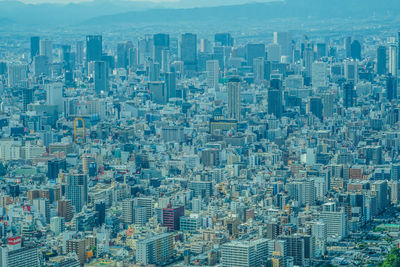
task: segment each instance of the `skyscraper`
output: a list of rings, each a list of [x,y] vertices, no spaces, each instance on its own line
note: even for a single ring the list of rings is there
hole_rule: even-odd
[[[160,34],[154,34],[153,39],[154,44],[153,47],[153,58],[154,62],[162,63],[162,51],[164,50],[168,50],[170,47],[170,39],[169,34],[158,33]]]
[[[268,253],[268,239],[259,239],[252,241],[234,241],[224,244],[221,248],[221,266],[224,267],[240,266],[243,267],[252,267],[263,266],[267,257]]]
[[[94,64],[94,85],[95,91],[98,95],[99,94],[102,92],[107,92],[108,90],[108,85],[107,76],[106,65],[104,61],[95,61]]]
[[[181,59],[184,63],[185,70],[192,71],[196,71],[197,67],[197,36],[196,34],[188,33],[184,33],[186,34],[182,34],[181,38],[180,53],[180,57]]]
[[[76,212],[80,212],[88,200],[88,192],[87,175],[83,174],[69,174],[68,176],[67,174],[66,196],[67,199],[71,200],[72,204],[72,205],[75,209]]]
[[[273,41],[275,44],[279,44],[281,49],[281,55],[287,56],[290,57],[292,56],[292,38],[290,33],[288,32],[274,32],[273,37]]]
[[[253,65],[254,81],[256,84],[261,83],[264,79],[265,73],[264,69],[265,65],[265,59],[263,58],[255,58],[253,61]]]
[[[28,104],[33,103],[34,88],[24,88],[22,89],[23,105],[23,110],[26,111],[27,111],[27,108]]]
[[[343,106],[346,108],[353,107],[354,105],[355,95],[354,84],[351,82],[349,82],[343,85]]]
[[[40,40],[40,54],[41,56],[45,56],[49,59],[48,60],[50,64],[52,61],[53,48],[53,44],[52,44],[51,40],[46,39],[44,40]]]
[[[398,63],[399,65],[398,58],[398,48],[395,44],[391,44],[389,47],[389,55],[388,60],[389,58],[389,64],[388,62],[389,67],[388,72],[393,76],[397,76],[398,70]]]
[[[266,54],[266,51],[265,44],[247,44],[246,49],[246,54],[247,64],[248,66],[252,66],[253,64],[253,60],[260,57],[265,58]]]
[[[162,223],[163,221],[163,226],[168,228],[168,231],[176,231],[180,229],[180,217],[184,216],[184,206],[174,207],[171,206],[171,203],[168,207],[163,209],[163,218]]]
[[[213,88],[216,90],[218,89],[219,73],[219,64],[218,60],[207,60],[206,65],[207,81],[207,85],[209,88]]]
[[[397,79],[390,74],[389,74],[386,79],[386,95],[388,100],[391,101],[397,98]]]
[[[77,41],[76,44],[76,48],[75,55],[76,63],[79,65],[83,64],[84,60],[84,42],[82,41]]]
[[[387,50],[385,46],[379,46],[377,49],[377,58],[376,71],[378,75],[385,75],[387,70],[386,63],[387,65],[387,58],[386,60],[387,54],[386,56]]]
[[[267,98],[268,104],[268,114],[273,114],[277,119],[281,118],[283,110],[282,93],[282,92],[279,87],[280,86],[271,86],[268,90],[268,100]],[[274,82],[276,83],[281,81],[275,79],[270,82]]]
[[[30,39],[30,47],[31,59],[32,61],[34,57],[40,55],[40,37],[36,36],[32,36]]]
[[[100,61],[102,58],[102,36],[100,35],[88,35],[86,38],[86,62],[88,63],[92,61]]]
[[[350,37],[345,37],[344,42],[345,56],[346,58],[350,58],[351,56],[351,48],[352,38]]]
[[[234,39],[232,38],[230,33],[216,33],[214,37],[214,40],[215,44],[222,46],[227,46],[232,47],[234,42]]]
[[[240,115],[241,95],[240,97],[241,89],[241,83],[240,79],[236,77],[233,77],[229,79],[228,84],[228,89],[227,87],[228,93],[228,118],[233,119],[240,121]]]
[[[351,44],[351,57],[355,60],[361,60],[362,58],[362,48],[361,44],[358,40],[354,40]]]
[[[160,265],[165,262],[169,259],[174,256],[174,239],[172,233],[164,233],[142,240],[138,241],[136,247],[136,256],[137,262],[147,265],[154,264]]]

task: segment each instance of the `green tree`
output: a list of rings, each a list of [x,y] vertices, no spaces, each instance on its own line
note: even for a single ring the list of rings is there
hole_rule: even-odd
[[[391,251],[387,256],[384,262],[379,265],[381,267],[396,267],[400,266],[400,249],[396,248],[395,248],[391,250]]]
[[[5,176],[7,173],[7,169],[1,161],[0,163],[0,176]]]

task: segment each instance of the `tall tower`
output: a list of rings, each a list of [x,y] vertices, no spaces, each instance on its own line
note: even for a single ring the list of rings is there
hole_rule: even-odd
[[[87,175],[85,174],[70,174],[67,176],[66,197],[67,199],[71,200],[72,204],[75,209],[75,212],[80,212],[85,204],[87,204],[88,198],[88,186]]]
[[[158,33],[160,34],[154,34],[153,39],[154,44],[153,47],[153,58],[154,62],[162,63],[162,51],[166,49],[167,51],[170,47],[170,39],[169,34]]]
[[[103,91],[103,92],[107,92],[108,91],[107,80],[107,76],[106,65],[104,61],[95,61],[94,64],[94,77],[95,91],[98,95],[99,94]]]
[[[185,70],[192,71],[196,71],[197,69],[197,35],[195,34],[190,33],[186,33],[181,35],[180,56],[182,62],[183,60]]]
[[[86,37],[86,59],[87,63],[93,61],[100,61],[102,57],[102,36],[100,35],[90,35]]]
[[[218,60],[208,60],[206,63],[207,82],[207,84],[209,88],[213,88],[216,90],[218,89],[219,73],[219,64]]]
[[[240,95],[241,87],[241,83],[240,79],[236,77],[233,77],[229,79],[228,84],[228,116],[230,119],[234,119],[240,121],[240,108],[241,100]]]
[[[44,40],[40,40],[40,56],[46,56],[48,59],[49,63],[52,63],[53,46],[51,40],[46,39]]]
[[[34,57],[39,55],[40,53],[40,37],[36,36],[32,36],[30,40],[30,45],[31,59],[32,61]]]
[[[376,71],[378,75],[385,75],[387,70],[386,65],[386,56],[387,50],[385,46],[379,46],[377,49],[377,58]]]

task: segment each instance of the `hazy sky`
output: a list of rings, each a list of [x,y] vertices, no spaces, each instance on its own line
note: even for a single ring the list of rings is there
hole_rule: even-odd
[[[16,0],[26,3],[34,4],[45,3],[63,3],[61,4],[67,3],[71,3],[90,2],[95,0]],[[123,0],[121,1],[138,2],[148,2],[159,3],[178,2],[182,0]],[[229,2],[237,4],[237,3],[256,2],[268,2],[273,0],[227,0],[223,2],[227,3],[225,4],[229,4]],[[203,0],[184,0],[186,3],[191,1],[196,5],[201,5],[202,1]],[[113,1],[111,0],[107,0],[111,2]]]

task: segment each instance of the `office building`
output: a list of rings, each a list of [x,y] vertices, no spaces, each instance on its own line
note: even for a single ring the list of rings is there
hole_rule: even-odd
[[[101,61],[102,59],[102,36],[100,35],[89,35],[87,36],[86,37],[86,62],[88,63],[92,61]]]
[[[247,64],[248,66],[252,66],[255,58],[265,58],[266,54],[266,51],[265,44],[247,44],[246,47],[246,54]]]
[[[174,207],[171,206],[173,205],[169,205],[168,207],[163,209],[163,217],[162,223],[163,221],[163,226],[168,228],[168,231],[176,231],[180,229],[180,219],[184,214],[184,206]]]
[[[221,250],[221,266],[224,267],[238,266],[249,267],[253,267],[262,266],[263,262],[265,264],[268,253],[268,239],[260,239],[252,241],[233,241],[222,245]]]
[[[180,58],[182,62],[183,60],[185,70],[190,71],[196,71],[197,69],[197,36],[196,34],[188,33],[184,33],[186,34],[182,34],[181,38],[180,49]]]
[[[97,94],[101,94],[103,92],[108,92],[108,80],[106,67],[106,63],[103,61],[95,61],[94,64],[94,87],[95,91]]]
[[[65,230],[65,219],[62,217],[52,217],[50,220],[50,230],[55,234],[53,235],[57,236],[64,232]]]
[[[30,39],[30,51],[31,59],[32,61],[34,57],[40,55],[40,37],[36,36],[32,36]]]
[[[379,46],[377,49],[377,56],[376,71],[378,75],[385,75],[387,71],[387,50],[386,46]]]
[[[87,204],[88,198],[88,192],[87,175],[85,174],[69,174],[66,178],[67,183],[66,186],[66,199],[71,200],[71,203],[75,210],[75,212],[79,212],[82,210],[83,206]]]
[[[48,58],[48,62],[51,64],[53,60],[53,45],[51,40],[47,39],[43,40],[40,40],[40,51],[39,55],[41,56],[45,56]]]
[[[160,265],[166,262],[174,256],[174,246],[173,235],[169,233],[160,234],[143,240],[138,241],[136,245],[136,260],[140,263],[146,265],[154,264],[156,265]]]
[[[228,93],[228,118],[240,121],[241,103],[241,81],[239,78],[233,77],[229,79],[228,84],[228,89],[227,87]]]
[[[219,68],[219,64],[218,60],[207,60],[206,64],[207,82],[207,86],[216,90],[218,90],[219,76],[219,72],[220,72]]]

